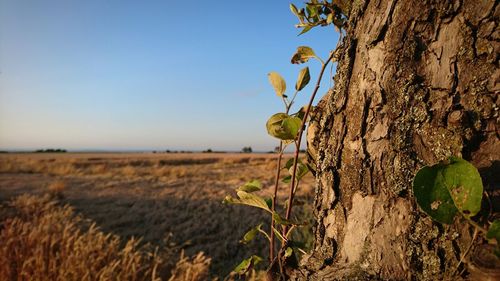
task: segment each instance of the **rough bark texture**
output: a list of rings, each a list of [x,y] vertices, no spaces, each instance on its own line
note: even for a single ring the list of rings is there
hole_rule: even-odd
[[[460,219],[452,226],[439,225],[419,211],[412,194],[411,183],[416,171],[424,165],[431,165],[452,155],[464,157],[480,169],[485,187],[493,204],[485,203],[485,210],[493,206],[493,213],[499,213],[499,167],[500,151],[499,128],[500,57],[499,1],[489,0],[428,1],[422,0],[359,0],[353,2],[335,78],[335,87],[320,101],[308,131],[308,144],[312,163],[316,168],[317,186],[315,206],[317,219],[314,250],[294,277],[300,280],[372,279],[393,280],[432,280],[445,279],[462,272],[461,276],[476,278],[469,262],[485,240],[476,239],[466,263],[455,273],[460,257],[471,243],[473,229]],[[498,263],[486,266],[498,267]]]

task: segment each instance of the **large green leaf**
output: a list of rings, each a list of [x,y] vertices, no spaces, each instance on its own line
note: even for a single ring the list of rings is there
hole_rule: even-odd
[[[251,180],[238,188],[237,191],[244,191],[249,193],[261,190],[262,188],[262,183],[258,180]]]
[[[318,58],[312,48],[311,48],[307,46],[302,46],[298,47],[296,52],[293,56],[291,60],[291,63],[295,64],[299,64],[307,62],[310,58]],[[305,27],[301,34],[307,32],[307,27]]]
[[[272,213],[265,199],[257,195],[240,190],[236,192],[239,198],[239,199],[231,197],[232,196],[227,195],[223,201],[223,203],[234,204],[238,204],[251,206],[255,207],[260,208],[271,213]]]
[[[284,140],[295,140],[299,131],[302,122],[299,118],[288,115],[284,113],[277,113],[270,117],[266,124],[266,129],[267,127],[268,134],[279,139]]]
[[[435,220],[442,223],[451,224],[453,221],[454,217],[457,213],[457,209],[455,206],[448,190],[444,184],[444,180],[440,172],[443,168],[443,164],[438,164],[431,167],[426,166],[418,171],[413,181],[413,191],[417,202],[421,209]]]
[[[297,91],[300,91],[309,83],[310,79],[309,67],[304,67],[299,73],[298,78],[296,83],[295,88]]]
[[[476,215],[480,210],[483,191],[482,181],[478,170],[471,164],[465,160],[455,157],[450,157],[447,164],[443,167],[441,172],[444,179],[444,183],[450,194],[457,209],[466,217],[470,217]]]
[[[279,97],[282,97],[284,94],[286,90],[286,83],[282,76],[276,72],[272,72],[268,74],[268,78],[276,93]]]
[[[254,255],[252,255],[252,256],[244,260],[237,266],[233,269],[234,272],[240,275],[242,275],[246,273],[249,269],[259,263],[263,260],[261,257]]]

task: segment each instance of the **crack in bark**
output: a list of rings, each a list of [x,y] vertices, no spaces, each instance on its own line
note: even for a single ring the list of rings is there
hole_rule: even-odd
[[[384,20],[384,23],[377,36],[373,41],[368,43],[369,46],[374,46],[384,39],[389,26],[392,21],[392,17],[397,1],[398,0],[392,0],[390,4],[390,8],[389,12]]]

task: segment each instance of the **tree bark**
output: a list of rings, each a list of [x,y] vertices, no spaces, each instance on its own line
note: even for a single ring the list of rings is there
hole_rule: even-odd
[[[483,216],[500,213],[499,161],[500,157],[499,114],[500,71],[499,67],[500,35],[499,27],[500,7],[498,0],[457,0],[453,1],[423,0],[358,0],[353,2],[340,52],[334,88],[323,97],[313,115],[308,134],[309,161],[316,169],[317,186],[315,204],[316,221],[314,250],[293,277],[299,280],[366,280],[371,279],[394,280],[434,280],[467,277],[474,279],[486,272],[498,270],[498,260],[478,266],[474,264],[475,255],[485,242],[481,237],[472,240],[473,228],[459,219],[451,226],[436,223],[418,209],[411,188],[413,176],[424,165],[431,165],[450,156],[460,156],[471,162],[480,170],[490,203],[485,199]],[[472,249],[458,269],[460,259],[472,243]]]

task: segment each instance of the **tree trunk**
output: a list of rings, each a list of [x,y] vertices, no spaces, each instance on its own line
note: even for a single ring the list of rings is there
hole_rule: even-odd
[[[418,209],[411,188],[413,177],[421,166],[434,164],[451,156],[460,156],[474,164],[480,171],[491,203],[484,202],[484,209],[492,209],[493,214],[500,212],[499,161],[500,157],[499,114],[500,71],[499,67],[500,35],[499,27],[500,7],[498,0],[458,0],[454,1],[422,0],[359,0],[353,2],[340,53],[334,87],[319,103],[308,130],[309,161],[316,167],[317,184],[315,205],[316,221],[314,250],[293,277],[300,280],[366,280],[371,279],[394,280],[434,280],[465,277],[472,278],[498,273],[498,259],[481,265],[480,245],[485,243],[481,236],[473,239],[473,228],[459,219],[451,226],[436,223]],[[458,262],[472,243],[471,250],[460,267]]]

